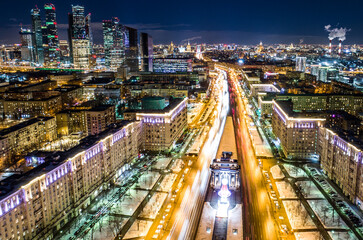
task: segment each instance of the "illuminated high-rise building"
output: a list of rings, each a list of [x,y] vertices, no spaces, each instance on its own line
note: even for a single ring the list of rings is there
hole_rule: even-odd
[[[126,65],[130,68],[130,72],[135,72],[139,71],[139,62],[140,58],[139,45],[139,35],[137,29],[132,28],[126,26],[126,34],[127,38],[126,43]]]
[[[153,70],[153,40],[151,36],[149,34],[145,33],[141,33],[140,36],[140,44],[141,64],[141,70],[143,71],[147,71],[152,72]]]
[[[31,63],[35,62],[35,51],[33,43],[33,34],[31,30],[29,29],[27,29],[21,28],[20,32],[19,32],[21,40],[21,57],[23,61],[27,61]]]
[[[46,23],[43,34],[44,45],[44,62],[46,66],[51,66],[55,67],[59,64],[60,60],[60,53],[59,44],[58,33],[56,17],[56,9],[54,5],[52,4],[45,4],[44,6]]]
[[[33,48],[35,51],[36,62],[39,64],[43,64],[44,62],[44,55],[43,42],[42,25],[40,13],[40,9],[36,7],[37,8],[32,9],[31,12],[31,19],[33,36],[32,44],[33,42]]]
[[[126,34],[126,30],[124,26],[119,23],[119,18],[115,17],[110,20],[103,20],[103,33],[104,43],[105,61],[105,65],[111,69],[115,70],[122,65],[125,61]]]
[[[298,57],[297,55],[296,60],[296,71],[305,72],[306,68],[306,57]]]
[[[91,36],[90,19],[91,15],[89,13],[86,17],[84,14],[84,7],[77,5],[72,7],[72,13],[69,14],[69,27],[68,32],[70,48],[72,61],[74,65],[74,68],[89,68],[89,56],[91,53]]]
[[[191,46],[189,40],[186,48],[186,52],[192,52]]]

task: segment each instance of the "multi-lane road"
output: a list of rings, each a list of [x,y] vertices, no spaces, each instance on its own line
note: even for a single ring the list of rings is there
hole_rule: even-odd
[[[252,145],[249,137],[248,128],[246,124],[245,106],[243,102],[242,91],[236,76],[232,70],[229,75],[229,87],[231,98],[231,105],[234,121],[238,156],[241,166],[241,170],[243,202],[243,211],[244,233],[245,239],[278,239],[277,230],[273,217],[271,214],[273,211],[267,194],[265,181],[258,166]]]
[[[192,239],[197,229],[199,217],[202,209],[205,196],[209,181],[210,172],[209,167],[211,160],[215,157],[223,131],[226,118],[229,108],[229,103],[228,88],[226,78],[227,74],[223,71],[219,71],[219,75],[214,84],[210,98],[215,100],[214,109],[208,122],[212,122],[211,127],[208,133],[203,147],[199,155],[194,168],[190,175],[186,181],[185,186],[181,193],[176,209],[172,213],[171,219],[167,227],[166,232],[168,232],[166,239]]]

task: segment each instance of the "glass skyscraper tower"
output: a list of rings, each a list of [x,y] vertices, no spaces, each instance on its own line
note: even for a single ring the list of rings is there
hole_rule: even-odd
[[[45,14],[45,18],[46,22],[43,34],[44,46],[44,61],[46,66],[50,66],[54,67],[58,66],[58,65],[60,61],[60,54],[59,43],[57,26],[56,15],[56,10],[53,4],[45,4],[44,6]]]
[[[126,30],[123,25],[119,23],[119,18],[115,17],[110,20],[104,20],[103,23],[104,50],[105,52],[105,65],[111,69],[115,70],[122,65],[125,61],[126,35]]]
[[[68,31],[70,48],[72,60],[75,68],[89,68],[89,56],[91,53],[92,47],[91,26],[90,28],[91,15],[89,14],[85,17],[84,11],[84,7],[76,5],[77,6],[72,6],[72,13],[69,14],[69,27]]]
[[[39,8],[35,8],[31,10],[31,18],[32,28],[33,36],[32,34],[33,39],[32,40],[33,48],[35,51],[35,62],[39,64],[43,64],[44,62],[44,53],[43,44],[42,25],[40,13],[40,9]]]

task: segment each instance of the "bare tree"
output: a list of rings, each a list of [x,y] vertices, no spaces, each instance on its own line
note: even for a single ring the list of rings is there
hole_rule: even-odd
[[[122,219],[121,217],[113,216],[111,219],[111,215],[109,221],[109,226],[115,238],[117,236],[121,229],[121,225]]]

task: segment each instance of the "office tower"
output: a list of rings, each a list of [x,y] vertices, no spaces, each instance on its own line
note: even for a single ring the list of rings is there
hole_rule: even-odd
[[[126,26],[127,39],[126,44],[126,65],[130,68],[130,72],[135,72],[139,71],[139,54],[139,37],[137,29],[132,28]]]
[[[43,36],[45,41],[44,47],[45,45],[44,52],[44,59],[45,65],[50,66],[57,67],[60,61],[60,54],[59,43],[57,26],[56,15],[56,10],[53,4],[46,4],[44,5],[45,15],[46,24],[45,26]]]
[[[152,72],[153,70],[153,40],[151,36],[149,34],[145,33],[141,33],[140,35],[140,39],[141,65],[141,70],[143,71],[147,71]]]
[[[115,17],[110,20],[104,20],[103,23],[104,50],[105,54],[105,65],[111,69],[115,70],[123,64],[125,60],[126,31],[125,27],[119,23],[119,18]]]
[[[72,13],[69,14],[69,25],[68,32],[70,48],[72,61],[74,65],[74,68],[89,68],[89,56],[91,53],[90,30],[90,14],[86,16],[84,14],[84,7],[77,5],[72,7]]]
[[[296,71],[305,72],[306,66],[306,57],[296,57]]]
[[[36,8],[35,8],[31,10],[31,19],[32,25],[33,39],[32,41],[33,45],[33,49],[35,49],[36,61],[39,65],[44,63],[44,54],[43,43],[42,26],[40,14],[40,9]]]
[[[67,41],[68,40],[60,40],[59,42],[60,50],[60,54],[61,58],[66,59],[64,58],[68,59],[70,57],[70,53],[69,44]]]
[[[88,33],[90,49],[90,54],[94,53],[93,52],[93,35],[91,25],[91,13],[89,13],[85,18],[85,25],[86,33]]]
[[[27,29],[21,28],[20,32],[19,32],[21,40],[21,57],[22,61],[27,61],[32,63],[35,62],[35,51],[33,43],[33,34],[31,30],[29,29]]]

